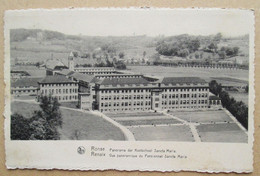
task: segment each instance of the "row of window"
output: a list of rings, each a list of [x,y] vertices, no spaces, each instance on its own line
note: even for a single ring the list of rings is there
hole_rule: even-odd
[[[142,95],[121,95],[123,96],[118,95],[116,96],[111,97],[113,96],[101,96],[101,100],[113,100],[111,99],[116,100],[122,99],[120,100],[129,99],[133,99],[131,98],[136,99],[145,99],[143,98],[148,99],[152,98],[151,97],[150,95],[144,95],[146,96]]]
[[[181,101],[175,100],[177,101],[174,100],[172,101],[162,101],[162,105],[168,105],[166,104],[172,105],[179,104],[177,103],[184,104],[198,104],[196,103],[201,104],[207,104],[207,100],[197,100],[199,101],[195,100],[179,100]]]
[[[104,93],[138,93],[147,92],[151,92],[151,90],[149,89],[135,89],[133,90],[102,90],[99,92]]]
[[[78,98],[78,96],[76,95],[74,96],[55,96],[59,101],[64,100],[62,101],[71,100],[77,100]]]
[[[106,72],[108,71],[104,72],[98,72],[92,71],[88,71],[78,70],[80,71],[76,71],[83,74],[92,74],[90,75],[97,74],[113,74],[114,72],[115,71]]]
[[[221,101],[219,100],[211,100],[210,103],[212,105],[220,105],[221,103]]]
[[[133,90],[102,90],[99,92],[104,93],[135,93],[146,92],[150,92],[153,90],[151,89],[135,89]],[[175,91],[177,92],[182,91],[180,92],[185,91],[208,91],[208,88],[179,88],[181,89],[175,88],[177,89],[162,89],[163,92],[175,92]],[[160,93],[159,92],[155,92],[156,95]]]
[[[96,78],[138,78],[142,77],[138,75],[119,75],[121,76],[117,75],[113,76],[107,75],[103,75],[101,76],[96,76]]]
[[[58,84],[41,84],[43,88],[44,87],[58,87],[71,86],[77,86],[77,84],[73,83],[60,83]]]
[[[101,105],[99,106],[104,107],[111,107],[113,105],[114,107],[119,106],[132,106],[132,102],[116,102],[112,103],[110,102],[108,103],[101,103]],[[141,106],[145,105],[146,106],[150,106],[151,104],[151,102],[149,101],[144,102],[142,101],[136,101],[138,102],[133,102],[133,106]]]
[[[109,71],[115,71],[115,69],[110,68],[112,69],[106,69],[102,68],[104,69],[100,68],[99,69],[93,68],[75,68],[76,71],[106,71],[104,72]]]
[[[207,91],[210,89],[206,88],[179,88],[169,89],[165,88],[161,90],[164,92],[171,92],[180,91],[182,92],[185,91],[183,92],[188,91]]]
[[[101,107],[100,111],[103,112],[109,112],[124,111],[143,111],[147,110],[145,111],[152,109],[150,107],[147,107],[143,108],[124,108],[118,109],[120,108],[116,109],[102,109]]]
[[[162,98],[166,99],[167,98],[178,98],[179,95],[180,95],[180,98],[187,98],[192,97],[190,98],[203,97],[208,97],[208,94],[206,93],[200,93],[202,94],[198,93],[200,94],[168,94],[170,95],[165,94],[162,94]]]
[[[174,106],[172,107],[162,107],[162,109],[191,109],[195,108],[194,109],[206,108],[209,106],[178,106],[180,107],[176,106],[178,107]]]
[[[45,94],[55,94],[53,93],[59,94],[63,93],[64,94],[73,93],[77,93],[78,91],[78,89],[44,89],[40,91],[42,92],[40,93]]]
[[[15,93],[24,93],[37,92],[37,90],[15,90],[11,92]]]

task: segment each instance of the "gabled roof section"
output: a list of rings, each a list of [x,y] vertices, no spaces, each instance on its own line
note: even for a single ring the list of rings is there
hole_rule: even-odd
[[[47,59],[45,66],[47,66],[45,67],[49,69],[62,68],[66,68],[66,67],[61,61],[54,59],[50,59],[48,61]]]
[[[145,79],[141,77],[142,78],[107,78],[103,79],[103,82],[102,80],[101,85],[120,85],[135,84],[146,84],[151,83]]]
[[[63,75],[69,75],[75,72],[73,71],[68,69],[64,69],[59,72],[59,73]]]
[[[83,73],[74,72],[73,73],[69,73],[69,76],[74,78],[75,79],[79,81],[82,80],[80,81],[91,82],[94,77],[94,75],[82,74]]]
[[[42,78],[31,78],[25,77],[27,78],[23,78],[16,80],[17,81],[11,83],[11,87],[38,87],[38,81],[42,80]]]
[[[47,76],[40,81],[38,82],[41,83],[75,83],[75,82],[69,79],[62,75],[55,75],[53,76]]]
[[[161,82],[163,84],[175,84],[173,85],[180,84],[193,84],[204,83],[208,83],[205,80],[198,77],[164,77]]]

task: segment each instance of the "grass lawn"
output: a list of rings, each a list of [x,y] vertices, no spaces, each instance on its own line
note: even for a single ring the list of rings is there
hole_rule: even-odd
[[[22,100],[35,100],[36,99],[36,95],[32,96],[27,95],[24,95],[20,96],[13,96],[11,97],[17,99]]]
[[[102,118],[98,116],[94,115],[89,112],[88,113],[84,113],[77,111],[69,110],[61,108],[61,111],[63,119],[63,126],[61,130],[60,129],[61,136],[61,140],[70,140],[75,139],[75,134],[77,134],[79,140],[125,140],[124,135],[119,128],[116,127]],[[32,104],[23,102],[12,102],[11,107],[12,114],[13,113],[18,113],[23,115],[26,117],[30,118],[34,110],[40,109],[38,108],[40,107],[36,104]]]
[[[78,102],[63,102],[61,103],[60,104],[60,105],[66,107],[73,108],[77,109]]]
[[[179,125],[181,126],[169,126],[157,127],[139,127],[129,128],[130,130],[134,135],[137,141],[190,141],[190,142],[194,141],[192,134],[188,126],[184,125]]]
[[[228,124],[229,123],[225,124],[204,124],[197,126],[198,132],[201,138],[202,142],[223,142],[238,143],[242,143],[240,142],[246,143],[247,141],[247,137],[246,133],[239,128],[236,123]]]
[[[121,120],[123,121],[118,120],[117,122],[125,126],[140,125],[154,125],[167,124],[165,125],[170,124],[175,124],[180,123],[180,122],[174,119],[169,119],[170,118],[166,119],[160,119],[144,120]]]
[[[169,113],[177,117],[186,121],[196,122],[201,123],[219,122],[233,122],[231,118],[222,110],[217,110],[219,111],[205,111],[183,112],[185,111],[179,112],[173,112]]]

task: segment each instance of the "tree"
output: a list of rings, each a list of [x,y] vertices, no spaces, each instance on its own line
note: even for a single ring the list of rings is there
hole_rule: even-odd
[[[146,51],[144,51],[143,53],[143,57],[144,59],[146,55]]]
[[[218,54],[220,59],[226,59],[226,55],[225,51],[219,51]]]
[[[120,59],[124,58],[125,55],[124,52],[120,52],[118,55]]]
[[[246,93],[248,93],[249,89],[249,87],[250,86],[246,85],[245,90]]]
[[[40,62],[38,62],[34,65],[39,68],[40,66]]]
[[[116,63],[116,68],[119,69],[126,69],[126,65],[121,61],[120,61]]]
[[[217,42],[218,44],[222,38],[222,34],[221,33],[217,33],[214,37],[213,40]]]
[[[30,119],[28,119],[24,117],[21,115],[17,114],[13,114],[12,116],[11,114],[11,139],[14,140],[27,140],[29,139],[31,135],[30,128]]]
[[[211,42],[209,46],[208,44],[208,48],[213,52],[216,52],[218,48],[217,44],[213,42],[212,43]]]
[[[182,49],[184,50],[180,50],[178,53],[179,56],[182,57],[186,58],[189,54],[189,50],[187,49]]]
[[[32,119],[32,123],[30,124],[30,128],[33,132],[33,135],[29,138],[36,140],[36,139],[47,140],[56,140],[60,139],[60,135],[57,129],[62,127],[62,118],[61,113],[59,107],[60,105],[56,97],[52,97],[51,95],[49,96],[40,96],[39,101],[40,99],[40,106],[41,110],[37,111],[35,111],[33,116]]]
[[[199,59],[200,55],[197,51],[195,54],[195,58],[198,59]]]
[[[219,96],[222,91],[222,87],[220,83],[219,85],[216,80],[212,80],[209,84],[209,90],[214,94],[218,96]]]
[[[239,47],[234,47],[233,50],[233,55],[238,55],[239,51]]]

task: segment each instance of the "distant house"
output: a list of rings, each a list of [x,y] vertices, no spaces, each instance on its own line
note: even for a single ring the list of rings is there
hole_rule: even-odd
[[[18,70],[11,70],[11,79],[14,80],[29,76],[31,75],[26,71]]]
[[[55,73],[62,70],[62,69],[66,69],[69,67],[65,66],[66,65],[61,62],[61,61],[53,59],[49,59],[51,60],[47,60],[45,64],[46,70],[46,75],[55,75]]]
[[[11,94],[15,95],[16,96],[33,95],[37,95],[38,83],[42,78],[30,78],[26,77],[26,78],[17,79],[17,80],[11,83]]]

